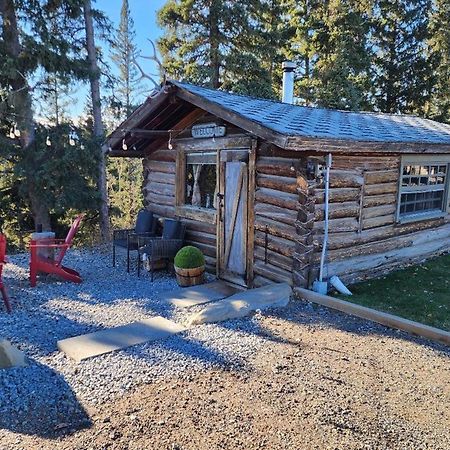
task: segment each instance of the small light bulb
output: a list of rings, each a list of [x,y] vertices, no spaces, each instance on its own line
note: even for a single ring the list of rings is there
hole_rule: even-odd
[[[122,149],[125,150],[129,149],[128,148],[127,144],[125,143],[125,139],[123,139],[122,145]]]
[[[14,134],[16,137],[20,137],[21,135],[21,133],[19,129],[15,126],[14,127]]]
[[[69,139],[69,145],[71,146],[75,146],[75,141],[71,136]]]
[[[84,150],[85,148],[84,144],[81,144],[80,147],[81,150]]]
[[[47,136],[46,140],[46,144],[49,148],[51,145],[51,141],[49,137],[50,136]]]

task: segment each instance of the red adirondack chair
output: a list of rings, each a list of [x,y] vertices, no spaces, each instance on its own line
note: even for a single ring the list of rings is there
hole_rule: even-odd
[[[78,272],[62,265],[62,261],[67,251],[71,246],[74,237],[79,228],[83,216],[81,213],[74,221],[65,239],[45,239],[37,241],[32,240],[30,244],[30,283],[32,287],[36,286],[37,274],[42,273],[54,274],[66,280],[77,283],[81,283],[82,279]],[[46,249],[58,252],[53,259],[44,257],[38,254],[38,249]]]
[[[0,233],[0,289],[7,312],[9,313],[11,312],[11,308],[9,300],[7,293],[6,288],[3,283],[2,279],[2,275],[3,265],[7,262],[6,257],[6,239],[4,235]]]

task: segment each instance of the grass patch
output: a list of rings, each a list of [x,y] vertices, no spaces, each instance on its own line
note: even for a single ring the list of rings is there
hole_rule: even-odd
[[[450,255],[444,255],[430,260],[425,263],[394,272],[382,278],[351,285],[352,297],[337,295],[339,298],[378,310],[396,315],[439,328],[450,331]]]

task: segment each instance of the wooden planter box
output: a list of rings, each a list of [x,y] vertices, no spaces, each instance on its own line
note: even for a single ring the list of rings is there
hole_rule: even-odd
[[[175,270],[177,281],[180,286],[185,287],[192,286],[204,283],[204,278],[205,266],[197,267],[198,268],[183,269],[175,266],[174,268]]]

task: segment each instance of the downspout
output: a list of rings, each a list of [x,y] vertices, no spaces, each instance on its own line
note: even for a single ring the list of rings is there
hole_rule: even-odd
[[[322,283],[323,281],[323,273],[325,261],[328,242],[329,216],[329,188],[330,170],[332,162],[332,156],[330,152],[326,157],[325,160],[326,169],[325,174],[325,194],[324,217],[324,236],[322,249],[320,261],[319,282]]]
[[[326,166],[324,183],[325,187],[324,221],[324,236],[320,261],[319,276],[319,280],[313,283],[313,291],[326,295],[328,291],[328,281],[323,281],[324,277],[324,268],[327,251],[329,226],[329,195],[330,175],[330,171],[332,163],[332,156],[330,152],[325,158],[325,166]],[[330,284],[341,293],[347,295],[353,295],[342,282],[338,276],[334,275],[329,280]]]

